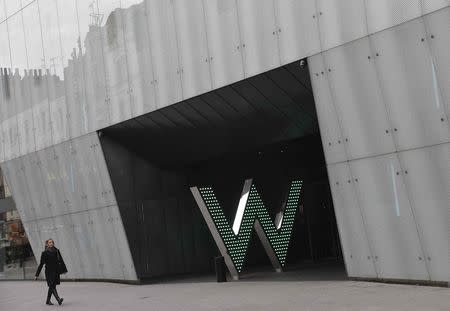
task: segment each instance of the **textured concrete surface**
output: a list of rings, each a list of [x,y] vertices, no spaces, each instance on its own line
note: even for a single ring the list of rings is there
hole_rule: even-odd
[[[209,310],[359,310],[373,311],[378,310],[450,310],[450,289],[444,288],[407,285],[399,285],[346,281],[341,272],[321,274],[316,271],[298,271],[294,273],[274,274],[250,274],[237,282],[215,283],[211,276],[200,278],[145,285],[132,285],[86,282],[64,282],[57,288],[65,300],[62,306],[45,306],[46,284],[40,281],[0,281],[0,311],[65,309],[70,310],[191,310],[196,311]]]

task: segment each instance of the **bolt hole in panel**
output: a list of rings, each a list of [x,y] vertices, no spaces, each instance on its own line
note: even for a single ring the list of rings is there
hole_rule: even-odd
[[[348,157],[351,159],[389,153],[395,151],[394,143],[391,134],[385,130],[390,128],[382,95],[379,86],[377,74],[372,60],[367,60],[367,55],[371,55],[369,40],[367,37],[333,49],[323,53],[326,66],[333,68],[328,77],[337,113],[341,122],[342,134],[349,140],[347,144]]]
[[[321,47],[322,51],[335,47],[339,45],[362,37],[367,35],[367,30],[365,16],[364,0],[349,0],[345,1],[337,0],[317,0],[317,7],[319,11],[319,16],[318,20],[321,37]]]
[[[172,1],[145,0],[145,6],[148,23],[148,29],[150,37],[150,41],[154,71],[154,75],[158,82],[155,90],[157,95],[156,103],[158,108],[164,107],[182,100],[181,76],[178,72],[180,68],[179,57],[177,45],[174,14]]]
[[[399,153],[399,158],[402,166],[408,169],[408,174],[404,175],[407,193],[410,199],[414,214],[421,238],[421,242],[425,253],[425,257],[430,257],[428,265],[431,280],[436,281],[448,281],[449,269],[449,265],[448,256],[449,252],[448,233],[448,215],[450,180],[450,164],[449,160],[450,150],[450,143],[430,147],[407,151]]]
[[[450,119],[450,83],[447,82],[450,81],[450,55],[448,52],[448,48],[450,45],[450,5],[446,8],[430,14],[424,17],[425,27],[430,38],[428,42],[435,65],[438,89],[440,90],[443,97],[442,103],[446,108],[447,118],[446,122],[448,123]],[[431,39],[431,35],[433,35],[434,39]]]
[[[210,70],[209,68],[210,58],[207,41],[205,22],[205,16],[203,4],[204,0],[174,0],[174,13],[179,55],[181,61],[182,75],[182,82],[183,98],[186,99],[206,92],[212,89]]]
[[[394,135],[398,149],[403,150],[442,143],[450,140],[448,125],[440,120],[445,114],[445,106],[441,91],[442,87],[438,75],[439,68],[427,44],[422,43],[420,39],[426,35],[423,19],[417,19],[381,32],[371,36],[372,45],[375,50],[382,51],[382,55],[376,58],[375,63],[383,98],[387,108],[392,125],[395,126]]]
[[[132,90],[130,94],[132,109],[132,116],[135,117],[151,111],[156,110],[155,91],[156,84],[153,69],[153,62],[150,43],[151,39],[148,30],[148,22],[145,7],[145,2],[138,0],[127,0],[125,1],[120,1],[121,8],[120,12],[123,23],[123,31],[125,38],[125,48],[130,89]]]
[[[282,64],[286,64],[316,53],[320,52],[320,47],[319,30],[317,20],[312,18],[316,11],[315,1],[281,0],[275,1],[275,10],[278,27],[278,31],[280,51],[280,55]]]
[[[210,64],[211,68],[213,88],[218,88],[239,80],[244,78],[243,60],[240,47],[241,42],[237,7],[235,1],[211,0],[203,1],[204,5],[206,25],[207,39],[210,57],[214,57]]]
[[[280,66],[280,59],[277,34],[275,33],[276,25],[274,6],[274,0],[238,0],[239,23],[240,27],[241,38],[244,50],[244,54],[245,76],[248,77],[276,67]]]
[[[316,75],[316,73],[324,70],[323,58],[322,54],[318,54],[308,58],[308,62],[314,95],[315,106],[317,111],[317,115],[319,123],[321,138],[324,152],[327,164],[345,161],[348,159],[347,158],[344,144],[338,144],[337,141],[342,140],[342,135],[338,117],[334,104],[327,75]]]
[[[124,35],[124,17],[122,13],[122,8],[118,5],[119,3],[106,0],[98,0],[96,4],[99,12],[103,15],[103,19],[98,23],[102,26],[100,29],[100,38],[102,46],[103,57],[105,65],[106,80],[106,88],[110,106],[109,107],[110,111],[111,125],[130,118],[133,114],[130,93],[129,76],[127,62],[128,62],[126,52],[127,48]]]
[[[400,164],[396,154],[390,154],[382,156],[351,161],[350,166],[352,173],[360,179],[355,185],[361,209],[364,217],[369,241],[373,255],[378,257],[375,263],[379,278],[429,280],[428,272],[424,261],[419,261],[418,257],[424,258],[424,256],[405,184],[403,175],[396,175],[396,172],[401,171]]]
[[[342,182],[347,180],[351,180],[351,173],[349,168],[349,164],[346,162],[336,164],[328,165],[329,180],[333,198],[333,202],[339,233],[340,240],[342,244],[347,273],[351,277],[377,277],[374,263],[372,260],[372,254],[366,233],[366,229],[363,224],[371,219],[363,219],[355,189],[354,183]]]

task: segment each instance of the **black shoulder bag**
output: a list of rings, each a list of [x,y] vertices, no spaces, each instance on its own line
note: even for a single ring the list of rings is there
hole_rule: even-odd
[[[57,269],[59,274],[63,274],[68,272],[68,271],[65,264],[60,255],[60,253],[58,249],[57,251]]]

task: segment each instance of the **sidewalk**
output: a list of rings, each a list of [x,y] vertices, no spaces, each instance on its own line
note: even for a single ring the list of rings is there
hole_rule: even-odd
[[[201,280],[197,282],[170,283],[146,285],[130,285],[106,283],[76,282],[64,282],[57,288],[64,300],[62,308],[66,310],[106,310],[110,311],[135,310],[190,310],[194,311],[211,310],[268,310],[272,311],[289,310],[365,310],[369,311],[382,310],[446,310],[450,310],[450,289],[446,288],[405,285],[395,285],[349,281],[332,280],[328,281],[270,281],[260,280],[256,281],[242,280],[238,282],[216,283],[210,280]],[[2,281],[0,285],[0,311],[56,310],[61,306],[45,306],[46,283],[41,281]]]

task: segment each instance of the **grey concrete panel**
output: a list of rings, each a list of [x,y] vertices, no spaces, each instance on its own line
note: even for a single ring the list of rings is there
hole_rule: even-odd
[[[34,253],[39,256],[45,239],[53,238],[65,257],[69,272],[64,278],[97,278],[128,280],[136,280],[136,274],[122,222],[111,186],[108,171],[100,173],[100,169],[107,170],[102,151],[98,144],[98,136],[94,134],[49,148],[7,162],[2,165],[14,198],[19,212],[27,230],[31,230],[29,236]],[[110,192],[106,195],[104,190],[109,188]],[[101,180],[108,177],[108,181]]]
[[[218,1],[196,1],[187,3],[183,0],[171,2],[159,0],[128,0],[117,3],[104,0],[93,3],[87,0],[68,1],[59,0],[51,3],[30,3],[26,5],[18,1],[7,1],[0,33],[8,46],[1,55],[0,66],[11,85],[2,92],[9,92],[12,96],[1,103],[4,116],[2,120],[3,156],[9,159],[62,142],[180,101],[294,61],[409,21],[425,14],[433,15],[449,6],[444,0],[380,1],[352,0],[348,3],[306,0],[299,1],[279,0],[222,2]],[[430,23],[429,29],[436,33],[444,31],[443,20],[437,24]],[[445,41],[435,40],[437,46]],[[442,51],[440,46],[435,53]]]

